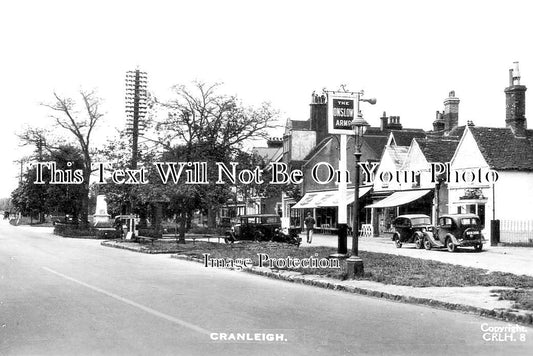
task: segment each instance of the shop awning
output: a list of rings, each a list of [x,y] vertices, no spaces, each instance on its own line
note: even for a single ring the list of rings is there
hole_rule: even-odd
[[[359,195],[358,193],[359,198],[361,198],[367,194],[368,193],[369,193],[372,188],[372,186],[367,186],[369,187],[359,187]],[[352,204],[354,201],[354,189],[348,189],[347,195],[348,194],[347,204]]]
[[[302,199],[296,204],[291,208],[306,208],[329,207],[338,207],[338,191],[324,191],[322,192],[318,192],[306,193]],[[354,199],[354,189],[347,189],[347,204],[353,203]],[[359,190],[359,197],[362,197],[369,192],[372,187],[360,187]]]
[[[394,192],[393,194],[373,204],[365,206],[365,208],[380,208],[401,206],[416,200],[420,198],[430,192],[431,190],[425,189],[427,190],[400,191]]]

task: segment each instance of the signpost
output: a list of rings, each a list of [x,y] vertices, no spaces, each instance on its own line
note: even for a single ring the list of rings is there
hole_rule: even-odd
[[[359,222],[358,216],[359,198],[359,163],[361,154],[360,150],[362,141],[361,140],[368,125],[363,119],[359,109],[359,104],[361,100],[372,104],[376,104],[376,99],[362,99],[363,91],[355,92],[344,92],[328,92],[328,132],[331,134],[337,134],[340,136],[339,145],[339,175],[338,192],[339,196],[338,203],[338,251],[334,256],[339,258],[343,257],[347,257],[347,185],[349,177],[347,169],[347,135],[355,135],[354,149],[355,161],[353,220],[353,231],[352,256],[347,260],[348,268],[354,270],[348,273],[352,276],[362,274],[363,268],[362,260],[358,256],[358,244]]]
[[[338,134],[340,139],[339,146],[339,164],[338,168],[339,172],[338,193],[339,197],[338,202],[338,214],[337,218],[338,238],[338,250],[334,257],[346,257],[347,253],[347,178],[347,135],[353,135],[352,122],[357,115],[358,101],[357,93],[341,92],[328,92],[328,132],[331,134]]]

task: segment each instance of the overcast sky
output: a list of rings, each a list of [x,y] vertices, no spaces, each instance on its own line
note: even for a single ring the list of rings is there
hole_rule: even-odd
[[[0,137],[1,152],[0,197],[8,196],[16,186],[19,167],[13,161],[23,156],[15,135],[25,125],[50,127],[52,122],[41,102],[51,102],[53,91],[73,97],[80,88],[97,89],[104,102],[105,118],[98,133],[100,140],[113,131],[108,128],[124,126],[124,80],[126,71],[138,68],[148,73],[149,90],[159,97],[166,97],[172,85],[197,79],[207,82],[224,82],[227,94],[237,94],[247,105],[269,100],[282,113],[281,117],[304,120],[309,116],[309,101],[312,90],[334,90],[344,83],[350,91],[365,90],[365,97],[377,97],[376,106],[361,104],[366,121],[377,126],[382,112],[400,116],[404,126],[431,129],[436,110],[443,110],[443,101],[452,89],[460,99],[459,124],[471,120],[478,126],[505,126],[505,88],[508,84],[508,71],[514,61],[519,61],[523,84],[533,86],[532,6],[530,1],[257,1],[57,1],[3,1],[0,7],[0,99],[2,114]],[[526,118],[532,112],[529,99],[526,110]]]

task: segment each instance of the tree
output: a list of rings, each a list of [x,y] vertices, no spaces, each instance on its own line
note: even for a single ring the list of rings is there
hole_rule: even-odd
[[[37,175],[35,167],[31,167],[23,176],[17,188],[12,194],[12,202],[14,207],[24,215],[32,216],[39,214],[42,222],[45,214],[54,213],[68,213],[77,217],[81,209],[81,201],[85,191],[80,185],[74,184],[50,184],[50,170],[44,169],[42,173],[44,184],[35,184]],[[42,161],[55,162],[57,168],[62,170],[73,169],[81,169],[82,165],[82,156],[80,150],[72,146],[64,145],[48,153],[43,154]]]
[[[62,97],[54,92],[55,102],[52,104],[42,104],[55,112],[51,117],[55,120],[56,125],[70,132],[74,137],[78,144],[82,154],[83,175],[84,181],[81,186],[84,192],[81,203],[81,215],[82,224],[86,225],[88,221],[89,191],[89,182],[91,174],[92,165],[91,152],[91,135],[96,125],[103,115],[99,112],[100,100],[93,92],[80,91],[83,109],[81,111],[84,115],[77,111],[76,101],[70,98]]]
[[[47,130],[42,128],[26,127],[21,133],[17,135],[19,138],[22,146],[35,145],[35,154],[32,158],[39,161],[43,161],[43,156],[45,152],[51,153],[51,149],[57,148],[57,145],[51,144],[49,137],[50,137],[50,132]]]
[[[11,211],[12,207],[13,207],[11,198],[0,198],[0,210],[7,211]]]
[[[168,110],[168,117],[157,125],[160,135],[158,140],[170,148],[172,141],[184,147],[184,157],[186,161],[197,160],[208,162],[210,166],[209,172],[216,172],[214,162],[222,162],[228,164],[243,147],[245,143],[253,139],[266,138],[268,134],[268,130],[276,127],[275,120],[277,113],[268,103],[264,103],[258,108],[244,106],[235,96],[219,95],[217,91],[219,84],[208,84],[196,82],[191,90],[183,85],[174,86],[175,99],[161,105]],[[208,212],[208,225],[214,228],[216,212],[220,206],[229,198],[231,193],[228,187],[214,184],[215,179],[209,179],[210,184],[199,186],[202,205]]]

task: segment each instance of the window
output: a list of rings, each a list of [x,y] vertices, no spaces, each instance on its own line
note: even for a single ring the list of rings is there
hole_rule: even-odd
[[[416,188],[420,187],[421,183],[421,173],[419,172],[417,172],[414,177],[415,179],[412,185],[413,188]]]
[[[416,218],[412,219],[413,226],[414,225],[430,225],[430,218],[428,217],[419,217],[421,218]]]
[[[452,226],[452,219],[448,217],[444,217],[446,218],[440,218],[439,221],[439,225],[441,225],[443,227],[448,227],[448,228]]]
[[[465,218],[461,219],[461,225],[478,226],[479,224],[479,223],[478,219],[474,218]]]

